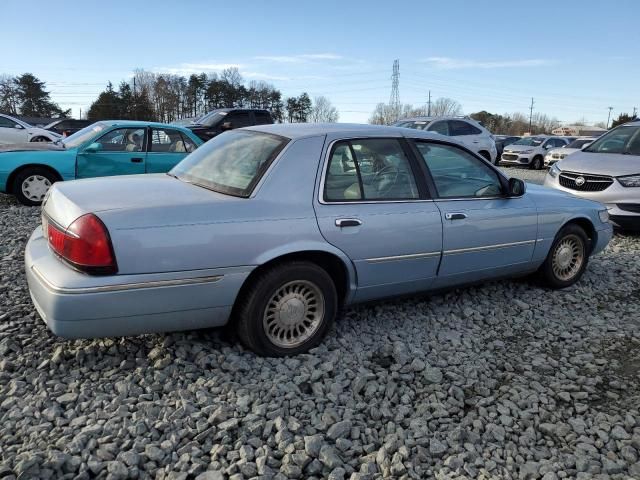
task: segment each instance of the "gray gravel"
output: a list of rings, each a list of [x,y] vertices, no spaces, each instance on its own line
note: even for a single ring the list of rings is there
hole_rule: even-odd
[[[0,197],[0,479],[15,478],[170,478],[174,479],[317,478],[344,479],[398,478],[481,479],[640,478],[640,377],[640,331],[638,327],[640,290],[640,237],[617,235],[607,251],[593,259],[583,281],[566,291],[547,291],[529,280],[497,282],[442,294],[357,307],[347,311],[322,345],[309,354],[287,359],[263,359],[245,351],[222,331],[205,331],[88,341],[62,341],[49,333],[31,306],[23,272],[22,253],[27,238],[39,220],[39,209],[19,207],[11,198]]]

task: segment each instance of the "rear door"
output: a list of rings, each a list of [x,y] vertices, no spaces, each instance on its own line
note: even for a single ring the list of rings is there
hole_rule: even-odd
[[[430,179],[437,194],[436,202],[443,215],[443,255],[439,273],[439,282],[443,285],[465,281],[473,281],[498,274],[527,269],[531,260],[536,242],[537,228],[537,210],[532,200],[526,194],[518,198],[508,198],[504,196],[502,183],[496,170],[478,157],[457,146],[429,141],[416,140],[415,145],[430,174]]]
[[[398,138],[358,138],[336,140],[330,144],[327,152],[318,195],[314,204],[320,229],[326,240],[347,254],[356,267],[358,288],[355,299],[362,300],[411,292],[429,288],[436,274],[442,249],[442,224],[439,210],[432,200],[428,198],[425,179],[405,140]]]
[[[135,174],[145,173],[146,146],[147,128],[117,128],[109,131],[84,148],[77,156],[76,173],[77,178],[86,178],[104,176]]]
[[[167,128],[151,128],[146,159],[146,173],[166,173],[196,148],[194,142],[187,136],[175,129]]]

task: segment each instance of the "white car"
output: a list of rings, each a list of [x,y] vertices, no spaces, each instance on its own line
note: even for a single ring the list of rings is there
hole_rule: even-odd
[[[452,137],[459,141],[468,149],[476,152],[492,163],[496,163],[497,157],[497,151],[494,138],[492,134],[478,122],[468,117],[414,117],[401,120],[393,124],[393,126],[407,128],[429,131]]]
[[[591,144],[598,137],[579,137],[567,145],[566,146],[549,150],[545,156],[544,163],[544,167],[549,167],[558,161],[563,159],[570,154],[580,150]]]
[[[526,166],[532,169],[538,170],[542,168],[544,164],[544,159],[547,152],[549,150],[565,146],[569,143],[569,139],[563,137],[539,135],[533,136],[526,136],[506,147],[503,151],[500,161],[500,165],[511,165]]]
[[[0,145],[5,144],[16,144],[32,142],[52,142],[61,138],[60,134],[37,127],[34,127],[27,123],[5,114],[0,114]]]

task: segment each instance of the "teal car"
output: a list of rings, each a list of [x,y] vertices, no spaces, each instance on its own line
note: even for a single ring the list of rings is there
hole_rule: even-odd
[[[65,138],[52,143],[35,143],[6,145],[0,146],[0,192],[12,194],[24,205],[40,205],[51,184],[61,181],[95,177],[167,172],[204,142],[188,129],[178,126],[151,122],[115,120],[97,122]]]

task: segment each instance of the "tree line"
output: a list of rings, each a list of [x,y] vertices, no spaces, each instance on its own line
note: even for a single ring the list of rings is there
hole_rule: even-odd
[[[45,83],[30,73],[25,73],[18,76],[0,75],[0,111],[8,114],[50,118],[65,117],[70,115],[71,111],[61,109],[58,104],[52,101],[50,97],[50,93],[45,89]]]

